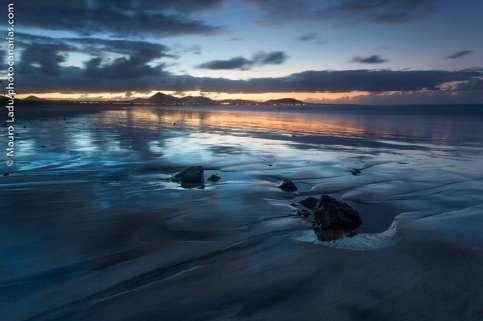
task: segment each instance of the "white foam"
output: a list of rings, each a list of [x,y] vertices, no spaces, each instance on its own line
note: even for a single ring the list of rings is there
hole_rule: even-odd
[[[363,233],[350,237],[346,237],[333,241],[319,241],[313,231],[305,231],[302,236],[295,238],[300,241],[312,243],[334,248],[358,251],[365,251],[383,249],[392,246],[397,243],[399,238],[397,234],[398,221],[397,223],[396,219],[388,229],[380,233]]]

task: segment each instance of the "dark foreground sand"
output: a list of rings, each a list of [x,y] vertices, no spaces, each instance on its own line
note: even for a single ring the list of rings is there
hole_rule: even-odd
[[[378,112],[274,112],[171,110],[160,108],[75,108],[21,111],[18,122],[18,140],[15,172],[0,178],[0,320],[136,320],[483,320],[483,118],[481,112],[470,111],[467,118],[436,111],[423,115],[418,111]],[[359,235],[332,242],[318,242],[309,223],[296,215],[291,203],[309,195],[331,194],[358,209],[364,222]],[[216,173],[223,178],[200,189],[184,189],[166,178],[190,164],[205,166],[207,176]],[[300,189],[297,193],[285,193],[276,187],[281,178],[291,178]],[[353,176],[350,171],[358,167],[362,175]]]

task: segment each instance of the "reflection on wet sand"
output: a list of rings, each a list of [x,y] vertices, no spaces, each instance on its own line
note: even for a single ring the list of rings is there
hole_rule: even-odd
[[[3,320],[74,321],[96,319],[113,321],[142,320],[318,320],[322,317],[335,320],[371,319],[392,320],[458,320],[465,313],[476,316],[483,306],[482,273],[465,273],[482,268],[482,239],[483,170],[482,125],[483,119],[472,116],[456,119],[443,115],[419,116],[361,112],[341,113],[199,110],[174,110],[141,107],[71,112],[65,120],[45,112],[41,117],[25,117],[18,134],[17,168],[8,176],[0,178],[0,308]],[[295,214],[294,201],[327,193],[350,204],[359,211],[363,223],[357,236],[330,243],[317,241],[310,223]],[[204,188],[185,189],[168,177],[190,165],[204,165],[206,177],[216,173],[221,180],[204,184]],[[284,192],[276,186],[287,177],[299,187],[296,193]],[[421,317],[421,303],[430,295],[434,304],[424,306],[430,318]],[[443,310],[451,299],[452,311]],[[353,169],[361,170],[357,176],[350,174]]]
[[[260,112],[210,112],[179,110],[162,110],[143,108],[119,111],[108,111],[102,117],[104,122],[113,122],[121,121],[129,125],[140,126],[178,125],[196,129],[220,128],[237,130],[258,131],[268,131],[274,133],[305,133],[331,135],[342,135],[357,136],[363,134],[363,129],[359,127],[357,123],[352,121],[342,121],[320,118],[312,115],[296,114],[275,114]]]
[[[423,115],[414,114],[390,115],[379,115],[373,112],[358,111],[356,106],[351,113],[324,112],[324,110],[308,112],[280,111],[276,112],[247,110],[234,111],[226,110],[172,110],[164,108],[151,108],[140,107],[120,110],[107,111],[101,114],[102,121],[107,123],[120,122],[128,126],[135,126],[152,128],[158,126],[179,126],[198,130],[221,129],[235,131],[261,132],[276,134],[305,134],[344,137],[369,138],[380,140],[416,141],[433,144],[440,144],[457,143],[466,145],[473,144],[475,140],[483,139],[483,130],[478,127],[478,116],[465,118],[433,114]]]

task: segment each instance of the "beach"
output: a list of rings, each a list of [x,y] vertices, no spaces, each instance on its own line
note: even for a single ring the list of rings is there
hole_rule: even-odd
[[[22,106],[16,110],[15,167],[1,167],[6,175],[0,177],[0,269],[0,308],[3,320],[335,320],[474,320],[483,319],[483,133],[483,106],[345,106],[265,107],[188,106],[184,107],[118,106]],[[297,214],[298,202],[305,198],[329,195],[350,205],[360,213],[362,224],[356,234],[333,241],[319,241],[309,220]],[[186,188],[169,178],[190,166],[203,166],[205,177],[219,175],[220,181],[206,181],[202,187]],[[278,186],[283,179],[289,179],[298,187],[296,192],[282,191]]]

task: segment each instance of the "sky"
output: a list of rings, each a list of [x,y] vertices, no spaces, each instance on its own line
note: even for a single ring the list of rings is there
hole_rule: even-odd
[[[51,0],[35,1],[16,1],[16,73],[17,91],[24,97],[33,94],[45,98],[128,99],[147,96],[159,91],[176,95],[204,95],[214,99],[241,98],[260,100],[285,97],[291,97],[311,102],[338,103],[389,104],[483,103],[483,18],[483,1],[477,0],[325,0],[115,0]],[[6,49],[5,42],[0,49],[0,58],[5,61]],[[5,35],[7,19],[0,19],[0,28]],[[5,18],[8,1],[0,0]]]

